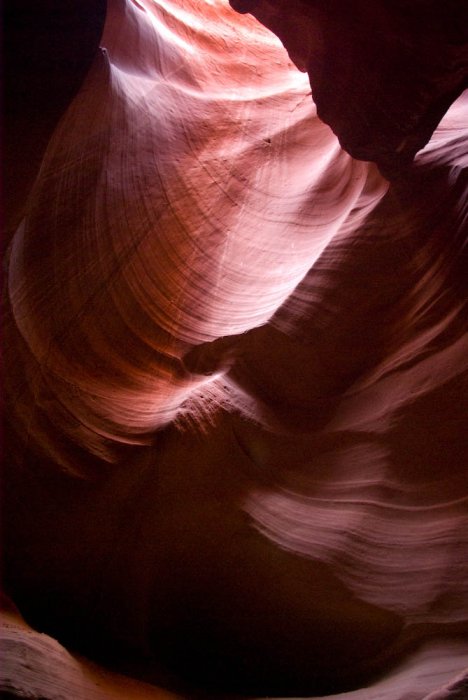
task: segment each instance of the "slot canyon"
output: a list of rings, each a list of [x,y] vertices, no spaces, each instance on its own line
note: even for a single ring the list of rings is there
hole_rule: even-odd
[[[3,374],[5,399],[2,482],[2,604],[0,697],[45,700],[220,700],[270,697],[349,700],[467,700],[468,694],[468,5],[462,0],[164,0],[8,0],[4,3]]]

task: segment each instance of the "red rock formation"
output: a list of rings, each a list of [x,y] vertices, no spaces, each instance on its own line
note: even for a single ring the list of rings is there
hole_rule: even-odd
[[[26,624],[17,611],[8,609],[1,611],[0,646],[2,657],[2,665],[0,671],[0,689],[3,698],[56,698],[58,693],[65,697],[75,700],[150,700],[178,700],[176,695],[143,683],[110,672],[84,659],[74,657],[55,640],[47,636],[34,631]]]
[[[466,432],[468,338],[466,333],[466,94],[451,106],[426,148],[403,171],[460,88],[459,72],[442,81],[433,55],[420,62],[413,19],[385,40],[374,67],[384,77],[404,74],[399,62],[392,69],[395,47],[414,45],[417,67],[409,69],[402,102],[389,105],[390,117],[376,114],[377,81],[360,69],[369,50],[376,53],[375,32],[366,30],[364,6],[314,5],[314,15],[302,25],[304,7],[294,4],[278,31],[296,62],[314,37],[332,63],[328,80],[319,83],[318,107],[353,153],[399,175],[390,186],[373,163],[354,160],[317,116],[306,76],[296,70],[278,40],[252,17],[238,15],[224,1],[114,0],[109,4],[102,46],[81,88],[55,130],[7,255],[6,380],[9,422],[7,469],[5,470],[5,585],[31,626],[115,668],[193,697],[194,691],[308,696],[350,691],[350,699],[365,697],[358,688],[373,683],[376,698],[424,697],[461,673],[468,648]],[[371,152],[357,150],[362,141],[362,128],[351,119],[350,144],[341,132],[343,75],[354,86],[355,64],[362,74],[352,114],[368,115]],[[371,28],[398,25],[395,7],[381,3],[369,17]],[[252,10],[271,27],[264,0]],[[392,130],[394,111],[399,110],[398,128]],[[434,81],[425,82],[434,59]],[[417,88],[424,75],[424,100]]]
[[[333,129],[341,144],[353,157],[376,162],[384,173],[392,179],[410,164],[418,150],[425,146],[440,120],[452,103],[468,85],[468,11],[466,3],[454,0],[442,5],[438,1],[420,2],[409,0],[386,1],[352,0],[345,3],[340,1],[274,0],[232,0],[232,6],[242,12],[250,12],[280,37],[293,60],[301,70],[308,72],[319,117]]]

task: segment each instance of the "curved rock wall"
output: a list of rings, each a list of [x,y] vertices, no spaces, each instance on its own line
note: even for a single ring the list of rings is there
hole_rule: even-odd
[[[70,645],[104,658],[103,647],[131,649],[126,672],[178,688],[176,676],[197,687],[251,694],[317,695],[350,691],[349,697],[422,698],[462,671],[468,621],[467,396],[468,337],[466,332],[467,96],[462,93],[447,112],[426,147],[410,162],[436,125],[418,129],[420,115],[445,96],[460,93],[463,47],[452,35],[456,22],[433,29],[448,37],[457,68],[446,83],[438,69],[422,103],[417,89],[405,88],[398,134],[385,132],[393,113],[374,124],[376,77],[357,91],[373,152],[351,152],[376,162],[354,160],[340,145],[348,146],[334,120],[343,103],[330,102],[332,130],[318,118],[307,76],[295,69],[278,39],[251,17],[238,15],[222,0],[111,0],[100,50],[81,88],[53,133],[8,255],[5,326],[9,443],[6,477],[6,586],[30,622]],[[339,3],[316,4],[304,45],[297,23],[309,5],[294,4],[289,21],[265,0],[242,7],[276,30],[301,68],[301,47],[323,45],[316,28],[326,16],[326,56],[336,53],[337,68],[358,51],[351,73],[377,45],[364,33],[364,3],[338,20]],[[379,75],[390,69],[394,45],[415,43],[411,21],[399,39],[390,35],[374,68]],[[378,24],[397,10],[379,2],[369,21]],[[378,673],[383,674],[372,697],[364,689]],[[441,648],[437,675],[426,671]],[[153,670],[162,662],[169,676]],[[401,136],[412,144],[399,150]]]
[[[468,10],[463,2],[452,0],[442,6],[435,0],[429,2],[352,0],[346,3],[339,2],[296,0],[232,0],[232,6],[242,12],[250,12],[280,37],[296,65],[308,74],[320,118],[329,125],[337,135],[343,148],[357,158],[377,162],[386,176],[394,179],[410,164],[418,150],[425,146],[440,120],[451,104],[467,86]]]

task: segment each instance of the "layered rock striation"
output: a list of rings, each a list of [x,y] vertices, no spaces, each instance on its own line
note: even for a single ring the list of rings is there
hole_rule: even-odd
[[[455,4],[442,24],[425,4],[422,39],[416,30],[420,4],[292,4],[287,11],[280,2],[232,3],[242,16],[222,0],[111,0],[99,49],[82,85],[53,132],[8,251],[4,324],[7,407],[7,444],[5,478],[5,587],[33,627],[114,668],[191,698],[195,693],[318,697],[333,694],[353,698],[453,697],[468,648],[467,337],[466,276],[468,107],[460,4]]]

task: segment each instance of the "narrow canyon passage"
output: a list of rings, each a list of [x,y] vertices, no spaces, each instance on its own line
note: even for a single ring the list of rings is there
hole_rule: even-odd
[[[4,589],[33,629],[50,635],[72,651],[181,697],[281,697],[406,698],[447,697],[468,656],[468,386],[467,281],[466,270],[468,130],[467,57],[461,29],[462,11],[454,2],[452,25],[423,15],[424,40],[415,45],[417,11],[354,0],[353,11],[296,1],[287,10],[280,0],[228,4],[223,0],[109,0],[103,33],[89,70],[75,73],[75,91],[51,136],[24,204],[20,197],[34,171],[19,168],[10,224],[15,229],[7,251],[4,323],[6,411],[4,489]],[[424,53],[429,36],[440,51],[440,61]],[[388,89],[380,101],[377,74]],[[20,677],[1,688],[13,693]],[[368,52],[381,52],[370,69]]]

